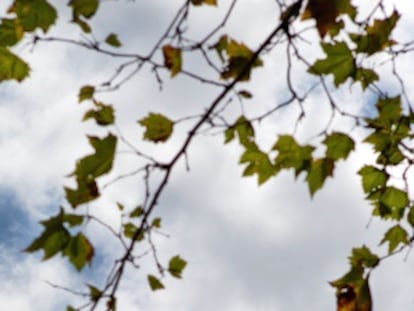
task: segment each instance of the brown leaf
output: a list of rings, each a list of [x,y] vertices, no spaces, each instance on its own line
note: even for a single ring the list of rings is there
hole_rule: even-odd
[[[321,37],[324,37],[325,35],[335,23],[336,19],[339,14],[339,11],[337,6],[337,2],[334,0],[309,0],[306,8],[302,16],[302,20],[313,18],[316,20],[316,26]]]

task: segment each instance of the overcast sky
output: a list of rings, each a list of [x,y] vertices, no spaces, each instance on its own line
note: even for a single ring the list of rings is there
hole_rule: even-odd
[[[119,310],[239,311],[248,310],[294,311],[335,309],[335,292],[327,282],[343,275],[348,269],[347,257],[352,247],[368,244],[375,251],[386,226],[375,220],[370,223],[371,206],[366,202],[356,173],[362,164],[374,162],[370,148],[360,146],[347,161],[338,165],[334,175],[312,201],[302,179],[294,180],[292,172],[282,173],[259,188],[255,178],[240,178],[243,168],[238,163],[241,150],[237,143],[223,146],[223,135],[198,136],[188,153],[190,172],[186,171],[184,162],[177,166],[155,212],[162,220],[163,229],[170,237],[155,237],[161,262],[178,253],[189,262],[181,280],[165,277],[166,290],[150,292],[145,275],[157,271],[151,259],[143,262],[143,269],[126,274],[120,291]],[[57,43],[40,44],[33,50],[24,45],[16,50],[29,61],[33,70],[30,79],[21,84],[11,82],[0,84],[0,280],[0,305],[11,311],[49,311],[62,309],[70,303],[77,307],[83,300],[49,286],[45,281],[84,291],[84,282],[100,282],[107,274],[116,244],[108,240],[108,235],[93,227],[88,230],[97,248],[97,262],[80,275],[60,257],[42,263],[40,254],[29,255],[20,251],[42,230],[37,221],[57,212],[63,201],[63,186],[72,184],[65,176],[73,170],[76,159],[91,152],[84,134],[104,134],[106,130],[97,130],[93,124],[80,121],[89,104],[77,105],[77,91],[82,85],[106,81],[117,66],[118,61]],[[165,82],[162,93],[148,69],[131,80],[118,92],[99,95],[101,100],[115,104],[119,127],[128,139],[160,158],[170,159],[191,123],[183,124],[169,143],[155,147],[141,142],[142,130],[135,122],[150,111],[163,113],[173,119],[202,112],[216,95],[218,90],[182,77],[170,80],[167,73],[162,73]],[[126,51],[145,53],[152,47],[182,1],[153,0],[149,1],[106,1],[94,22],[97,39],[103,39],[110,32],[118,33]],[[413,254],[404,262],[404,254],[384,262],[372,275],[371,284],[375,311],[412,311],[414,306]],[[255,48],[277,22],[278,11],[274,0],[242,0],[238,5],[228,27],[232,36]],[[276,52],[265,59],[265,67],[256,71],[248,88],[256,97],[243,107],[248,115],[256,115],[287,99],[283,52]],[[130,206],[142,201],[141,178],[107,187],[106,195],[91,207],[94,213],[115,227],[120,220],[114,201],[120,201]],[[300,125],[296,135],[305,142],[317,142],[312,139],[329,117],[321,92],[317,90],[306,103],[307,118]],[[260,143],[268,149],[280,133],[292,133],[298,110],[294,104],[261,123]],[[190,13],[190,29],[193,36],[204,32],[211,21],[219,21],[230,1],[219,0],[219,8],[201,8]],[[349,111],[369,113],[364,105],[371,107],[376,98],[362,94],[358,87],[346,88],[333,94]],[[385,1],[390,8],[394,3],[403,15],[397,35],[407,41],[412,34],[414,6],[407,1]],[[51,34],[81,38],[78,27],[66,24],[70,12],[63,7],[61,24]],[[116,172],[123,173],[139,167],[135,159],[121,154]],[[299,67],[295,72],[296,87],[303,92],[313,80]],[[399,62],[400,70],[410,84],[414,65],[410,55]],[[305,54],[310,57],[319,53],[317,45],[304,44]],[[386,79],[381,84],[390,93],[397,92],[395,81]],[[353,123],[338,119],[334,126],[349,131]],[[230,118],[241,113],[240,104],[234,102],[229,110]],[[195,60],[184,65],[189,70],[201,70]],[[364,133],[355,129],[351,134],[358,142]],[[0,8],[2,13],[11,1],[2,1]]]

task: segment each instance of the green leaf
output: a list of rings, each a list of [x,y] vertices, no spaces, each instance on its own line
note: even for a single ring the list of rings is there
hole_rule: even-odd
[[[67,214],[65,213],[62,220],[63,222],[68,224],[71,228],[78,226],[82,224],[85,216],[73,214]]]
[[[64,226],[64,220],[63,222],[64,213],[62,209],[57,215],[46,220],[41,222],[44,227],[44,229],[40,236],[35,239],[25,250],[27,252],[35,252],[39,250],[44,250],[44,261],[52,257],[63,250],[68,244],[70,240],[70,235],[68,230]]]
[[[244,116],[240,116],[232,126],[228,128],[225,132],[225,143],[227,143],[234,139],[236,132],[239,139],[240,144],[247,149],[256,149],[256,146],[254,142],[254,129],[249,120],[247,120]]]
[[[407,245],[409,244],[408,233],[398,224],[388,230],[385,234],[380,244],[382,244],[387,242],[389,243],[388,252],[390,254],[397,248],[399,244],[403,244]]]
[[[391,33],[395,27],[400,17],[400,15],[395,9],[390,17],[383,19],[375,19],[373,24],[366,27],[366,34],[351,34],[350,37],[354,42],[357,46],[356,51],[359,53],[367,53],[369,56],[383,50],[388,47],[396,43],[391,39]]]
[[[395,207],[393,208],[401,209],[407,206],[409,202],[408,196],[406,192],[403,191],[392,186],[386,188],[380,199],[382,203],[386,205],[391,208]]]
[[[237,94],[242,97],[246,99],[250,99],[254,96],[248,91],[246,90],[242,90],[237,93]]]
[[[166,68],[170,70],[171,76],[172,77],[173,77],[181,71],[182,65],[182,53],[180,48],[176,48],[170,45],[163,45],[162,50],[164,58],[164,64]]]
[[[24,30],[23,28],[17,19],[8,19],[4,18],[1,20],[0,29],[0,47],[5,47],[14,45],[22,39],[24,34]]]
[[[30,68],[27,63],[4,47],[0,47],[0,82],[7,80],[16,80],[20,82],[29,76]]]
[[[332,176],[334,167],[334,161],[329,158],[323,158],[312,161],[306,180],[308,184],[309,190],[312,197],[318,189],[319,190],[323,185],[327,177]]]
[[[409,210],[409,212],[407,216],[407,220],[410,225],[414,228],[414,206],[411,206]]]
[[[145,126],[146,130],[144,134],[144,139],[157,143],[160,142],[164,142],[168,140],[171,135],[173,131],[174,122],[169,119],[161,114],[154,113],[150,113],[148,116],[138,121],[140,125]]]
[[[117,139],[115,135],[109,134],[104,138],[100,138],[92,136],[89,136],[89,142],[94,149],[95,150],[94,154],[89,155],[81,159],[77,163],[76,168],[73,174],[77,177],[78,180],[89,180],[94,179],[109,172],[112,168],[113,163],[115,154]]]
[[[101,104],[103,103],[96,102],[95,105],[99,108],[97,109],[92,109],[86,112],[83,118],[83,122],[89,119],[94,119],[98,125],[105,126],[113,124],[115,120],[114,111],[113,107],[109,105]]]
[[[295,171],[295,175],[296,177],[303,171],[309,170],[312,160],[312,154],[315,148],[313,146],[307,145],[303,146],[299,145],[293,137],[289,135],[280,135],[277,141],[272,149],[278,152],[278,153],[275,159],[275,166],[277,171],[284,169],[288,169],[293,168]]]
[[[144,211],[144,209],[140,206],[136,207],[130,214],[130,217],[133,218],[137,218],[143,215]]]
[[[115,34],[111,33],[110,36],[109,34],[105,40],[105,42],[111,46],[116,47],[121,47],[122,45],[118,38],[119,37]]]
[[[25,31],[32,32],[37,28],[41,28],[45,34],[49,29],[55,22],[57,18],[57,11],[48,1],[44,0],[15,0],[7,12],[13,12],[17,15],[19,22],[23,27]]]
[[[327,136],[323,142],[327,146],[326,157],[333,159],[333,160],[346,159],[351,151],[354,150],[355,144],[352,138],[345,134],[337,132]]]
[[[160,229],[161,227],[161,218],[156,218],[152,221],[152,225],[151,225],[152,227]]]
[[[78,99],[79,103],[85,100],[92,99],[94,95],[95,89],[95,87],[90,85],[86,85],[82,87],[81,88],[79,92]]]
[[[240,159],[240,163],[246,163],[247,165],[243,173],[243,176],[249,176],[257,174],[258,180],[258,184],[260,185],[264,183],[271,177],[275,174],[275,169],[269,158],[267,154],[259,150],[255,150],[247,149],[242,155]]]
[[[102,291],[96,287],[90,284],[88,284],[89,291],[89,295],[90,295],[92,301],[95,302],[99,300],[102,296]]]
[[[369,193],[385,187],[387,181],[389,177],[387,173],[374,167],[375,166],[366,165],[358,171],[358,173],[362,178],[362,183],[363,189],[365,193]]]
[[[352,252],[352,256],[350,257],[349,258],[351,266],[362,266],[366,268],[372,268],[378,265],[379,263],[379,257],[371,252],[369,248],[364,245],[365,246],[363,246],[359,248],[353,248]]]
[[[123,225],[124,229],[124,236],[130,239],[132,239],[136,233],[138,229],[138,227],[134,224],[130,222],[127,223]],[[137,236],[135,240],[138,241],[142,241],[144,238],[144,232],[141,230],[140,234]]]
[[[66,311],[78,311],[76,309],[71,306],[67,306]]]
[[[336,87],[345,82],[349,78],[354,78],[356,74],[356,68],[355,61],[353,55],[351,51],[345,42],[336,42],[335,44],[325,43],[322,42],[321,45],[326,55],[326,59],[317,60],[308,70],[309,73],[317,75],[325,75],[332,74],[334,77],[334,82]]]
[[[99,197],[100,195],[97,185],[95,180],[86,181],[82,180],[77,180],[77,188],[75,189],[64,187],[65,193],[66,198],[73,208],[75,208],[79,205],[86,203],[95,199]]]
[[[73,12],[73,16],[82,16],[89,19],[90,18],[94,16],[98,9],[99,5],[99,0],[71,0],[68,5],[72,8]]]
[[[91,262],[94,255],[94,249],[92,245],[86,237],[82,233],[78,233],[77,235],[71,238],[66,248],[64,249],[63,254],[68,257],[70,261],[77,270],[80,271],[83,269],[86,264]]]
[[[147,276],[148,282],[152,291],[156,291],[157,290],[166,288],[164,286],[158,278],[153,275],[149,275]]]
[[[363,90],[364,90],[374,82],[379,80],[379,76],[378,75],[374,70],[370,69],[362,68],[358,67],[356,72],[355,81],[359,81],[361,84]]]
[[[182,277],[182,272],[186,266],[187,264],[188,263],[184,260],[178,255],[176,255],[170,259],[169,264],[168,270],[169,272],[173,277],[180,278]]]

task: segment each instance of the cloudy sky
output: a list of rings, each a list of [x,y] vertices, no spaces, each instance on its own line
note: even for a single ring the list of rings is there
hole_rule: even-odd
[[[335,291],[326,283],[348,271],[347,258],[352,247],[368,244],[375,251],[386,226],[375,220],[370,222],[370,206],[365,202],[356,172],[365,163],[374,161],[369,147],[360,146],[347,161],[339,164],[332,180],[311,200],[306,186],[300,178],[295,182],[291,172],[282,173],[259,188],[254,178],[240,178],[243,168],[237,164],[242,149],[235,143],[223,146],[223,135],[199,135],[188,152],[189,172],[181,162],[177,166],[155,212],[162,217],[163,231],[170,237],[158,236],[154,239],[162,262],[178,253],[189,262],[181,281],[165,277],[166,290],[151,293],[145,278],[146,273],[157,273],[152,258],[143,261],[141,270],[131,270],[125,277],[120,291],[119,310],[206,310],[242,311],[247,310],[296,311],[305,310],[335,310]],[[24,44],[15,50],[29,61],[33,70],[30,79],[21,84],[11,82],[0,85],[0,280],[0,305],[12,311],[47,311],[63,309],[68,304],[81,305],[82,300],[66,292],[51,287],[47,282],[85,291],[85,280],[98,285],[105,277],[117,247],[100,228],[87,228],[97,249],[97,262],[80,275],[60,257],[42,263],[40,254],[29,255],[21,251],[42,229],[36,222],[56,212],[63,203],[63,185],[71,185],[72,181],[64,177],[73,170],[76,159],[91,152],[84,134],[105,134],[90,122],[80,123],[88,104],[77,105],[77,91],[82,85],[102,82],[108,79],[121,62],[64,44],[46,43],[32,49]],[[217,94],[218,90],[183,77],[170,80],[166,72],[161,73],[164,83],[162,92],[147,68],[116,92],[99,94],[101,100],[116,105],[118,127],[131,142],[160,159],[170,159],[192,122],[180,124],[174,137],[163,146],[141,142],[143,130],[135,122],[150,111],[163,113],[173,119],[201,113]],[[94,22],[95,36],[99,41],[111,32],[118,33],[126,51],[145,53],[153,46],[182,1],[125,1],[105,1]],[[375,311],[414,310],[413,254],[404,262],[404,254],[384,262],[371,276],[371,285]],[[287,99],[285,76],[281,74],[286,68],[283,51],[276,51],[265,59],[265,67],[257,70],[247,88],[254,93],[255,98],[242,106],[247,115],[257,115]],[[277,5],[272,0],[244,0],[239,2],[228,25],[228,33],[255,48],[277,22]],[[91,211],[115,227],[119,224],[119,215],[114,202],[119,201],[128,206],[139,204],[143,197],[141,177],[117,183],[107,188],[105,196],[90,207]],[[315,143],[314,137],[329,118],[328,106],[320,90],[316,90],[306,103],[307,118],[300,124],[296,135],[304,142]],[[293,104],[262,122],[258,140],[268,149],[280,133],[293,133],[299,108]],[[219,8],[205,8],[191,11],[189,22],[191,36],[206,33],[211,22],[219,22],[231,1],[219,0]],[[371,95],[362,95],[358,87],[346,87],[333,95],[351,112],[368,111],[361,106],[375,102]],[[389,7],[396,6],[403,14],[397,36],[409,41],[413,24],[413,5],[405,1],[384,1]],[[60,1],[53,1],[61,6],[61,22],[50,34],[82,39],[78,26],[68,24],[69,12]],[[121,150],[115,173],[124,173],[138,168],[141,163]],[[298,90],[305,91],[313,81],[299,65],[294,72]],[[399,62],[402,74],[409,79],[414,64],[409,54]],[[316,44],[303,44],[304,53],[311,58],[320,52]],[[228,108],[229,119],[241,114],[241,105],[235,101]],[[336,119],[334,126],[343,130],[352,130],[352,122]],[[386,79],[380,83],[391,93],[396,91],[396,81]],[[203,71],[196,59],[184,64],[188,70]],[[364,133],[355,129],[351,134],[358,142]],[[0,8],[3,13],[11,1],[1,1]],[[102,184],[111,180],[115,175],[104,177]],[[364,3],[364,10],[369,10],[369,4]],[[308,38],[315,40],[315,33]]]

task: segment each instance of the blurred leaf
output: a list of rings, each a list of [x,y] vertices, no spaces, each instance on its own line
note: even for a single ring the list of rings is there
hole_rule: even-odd
[[[0,47],[0,82],[7,80],[16,80],[20,82],[29,76],[30,68],[27,63],[4,47]]]
[[[148,275],[148,282],[152,291],[156,291],[157,290],[166,288],[164,286],[158,278],[152,275]]]
[[[169,266],[168,270],[169,272],[173,277],[180,278],[182,277],[182,272],[186,266],[187,264],[188,263],[184,260],[178,255],[177,255],[173,257],[172,257],[169,262]]]
[[[378,256],[372,253],[369,248],[364,245],[365,246],[363,246],[359,248],[353,248],[352,252],[352,256],[350,257],[349,258],[351,266],[362,266],[366,268],[372,268],[378,265],[379,261],[379,260]]]
[[[73,208],[75,208],[79,205],[86,203],[95,199],[99,197],[100,195],[97,185],[95,180],[86,181],[82,180],[77,180],[77,188],[73,189],[68,187],[64,187],[65,193],[66,198]]]
[[[335,26],[335,21],[338,15],[339,15],[339,11],[335,0],[309,0],[305,9],[302,16],[303,20],[310,18],[314,18],[316,22],[317,29],[321,37],[324,37],[331,27]]]
[[[336,87],[345,82],[349,78],[355,78],[357,69],[355,64],[355,60],[351,51],[345,42],[337,42],[334,44],[326,43],[322,42],[321,45],[327,57],[324,59],[317,60],[308,70],[309,73],[317,75],[325,75],[332,74],[334,77],[334,83]]]
[[[318,189],[319,190],[323,185],[327,177],[333,176],[334,162],[331,158],[323,158],[317,159],[312,161],[306,180],[308,184],[309,190],[312,197]]]
[[[140,125],[145,126],[146,130],[144,134],[144,139],[157,143],[159,142],[163,142],[167,141],[170,137],[173,131],[174,122],[169,119],[161,114],[154,113],[150,113],[148,116],[138,121]]]
[[[89,19],[90,18],[94,16],[94,15],[97,11],[99,6],[99,0],[71,0],[68,5],[72,8],[74,18],[75,16],[77,17],[82,16]]]
[[[414,228],[414,206],[411,206],[409,210],[409,212],[407,216],[407,220],[410,225]]]
[[[356,73],[355,80],[360,82],[363,90],[364,90],[374,82],[379,80],[379,76],[378,75],[374,70],[370,69],[362,68],[358,67],[356,71]]]
[[[95,87],[90,85],[86,85],[82,87],[81,88],[79,92],[78,99],[79,103],[85,100],[92,99],[94,95],[95,89]]]
[[[78,161],[76,165],[76,168],[73,174],[77,177],[77,180],[89,180],[94,179],[109,172],[112,168],[112,166],[114,159],[117,140],[116,136],[109,134],[106,137],[102,138],[91,136],[89,136],[89,142],[95,151],[93,154],[86,156]]]
[[[95,302],[99,300],[102,296],[102,291],[96,287],[90,284],[88,284],[89,292],[90,298],[91,296],[91,301]]]
[[[288,169],[292,168],[295,170],[295,174],[296,178],[302,171],[308,171],[310,167],[312,160],[312,154],[315,148],[313,146],[307,145],[303,146],[299,145],[293,137],[289,135],[280,135],[272,150],[279,152],[275,159],[275,166],[277,171],[283,169]]]
[[[115,34],[111,33],[110,36],[109,34],[105,40],[105,42],[111,46],[116,47],[121,47],[122,45],[118,38],[119,37]]]
[[[173,47],[174,46],[168,45],[164,45],[162,49],[163,54],[164,58],[164,64],[166,68],[170,70],[171,76],[172,77],[173,77],[181,71],[182,65],[182,54],[181,49]]]
[[[24,34],[24,30],[22,26],[17,19],[9,19],[3,18],[2,20],[1,18],[0,31],[0,47],[5,47],[14,45],[22,39]]]
[[[124,229],[124,236],[130,239],[132,239],[138,230],[139,228],[134,224],[130,222],[127,223],[123,225]],[[144,238],[144,232],[141,230],[140,234],[137,236],[135,240],[138,241],[142,241]]]
[[[408,233],[398,224],[388,230],[385,234],[380,244],[383,244],[387,242],[389,243],[388,252],[389,254],[393,252],[399,245],[400,244],[409,244]]]
[[[94,249],[92,245],[86,237],[86,236],[79,232],[78,234],[71,238],[68,244],[64,250],[63,249],[63,254],[68,257],[70,261],[77,270],[81,271],[86,264],[91,262],[94,255]]]
[[[258,180],[258,184],[260,185],[264,183],[271,177],[275,174],[275,169],[270,160],[267,154],[257,149],[256,150],[248,149],[242,154],[240,159],[240,163],[246,163],[247,167],[244,169],[243,176],[249,176],[257,174]]]
[[[359,53],[367,53],[369,56],[384,49],[396,43],[391,39],[391,33],[395,27],[400,17],[400,15],[395,9],[390,17],[383,19],[375,19],[373,25],[367,25],[365,31],[367,32],[364,34],[351,34],[350,36],[351,38],[357,46],[356,51]]]
[[[365,193],[369,193],[378,189],[384,188],[389,177],[387,173],[374,167],[375,166],[366,165],[365,166],[361,168],[358,172],[358,173],[362,178],[362,183],[363,189]]]
[[[9,13],[13,12],[17,15],[20,25],[23,26],[24,30],[29,32],[33,32],[36,28],[40,28],[46,33],[49,29],[55,22],[57,18],[57,11],[48,1],[44,0],[15,0],[8,10]]]
[[[105,126],[113,124],[115,120],[114,111],[113,107],[109,105],[101,104],[103,103],[96,102],[95,105],[99,108],[97,109],[92,109],[86,112],[83,118],[83,122],[89,119],[94,119],[98,125]]]
[[[78,311],[76,309],[71,306],[67,306],[66,311]]]
[[[246,99],[250,99],[254,96],[251,93],[246,90],[242,90],[237,93],[237,94]]]
[[[337,132],[327,136],[323,142],[327,146],[326,157],[333,159],[333,160],[346,159],[351,151],[355,149],[355,144],[352,138],[345,134]]]
[[[140,206],[136,207],[130,214],[131,219],[132,218],[136,218],[141,216],[142,214],[143,216],[144,211],[142,207]]]
[[[212,5],[216,6],[217,4],[217,0],[191,0],[191,3],[196,6],[199,6],[204,4],[208,5]]]
[[[152,221],[152,225],[151,225],[152,227],[160,229],[161,227],[161,218],[156,218]]]

